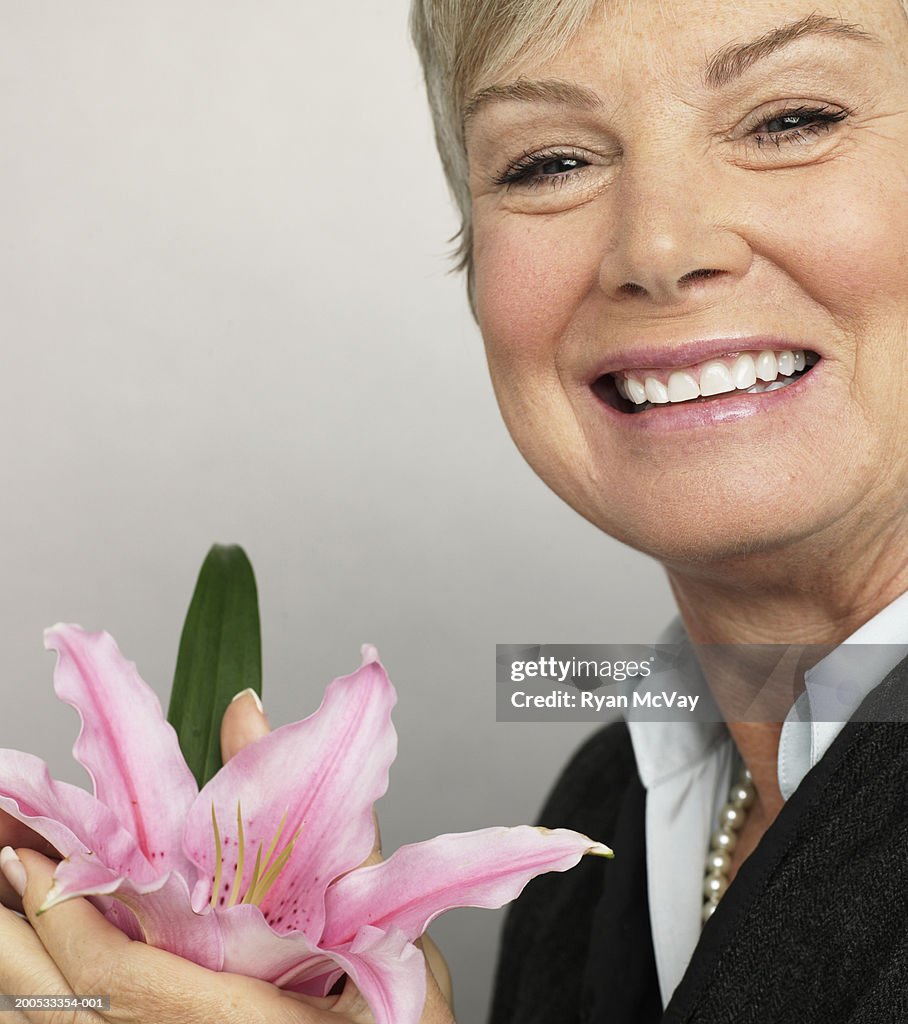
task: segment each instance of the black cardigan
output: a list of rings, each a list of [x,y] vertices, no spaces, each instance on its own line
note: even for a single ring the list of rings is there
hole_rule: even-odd
[[[644,843],[645,792],[637,773],[627,727],[619,722],[599,730],[579,749],[559,779],[542,812],[539,824],[574,828],[614,847],[614,861],[586,858],[568,874],[549,874],[533,880],[510,910],[504,927],[490,1024],[814,1024],[908,1024],[908,724],[908,658],[870,694],[818,764],[806,776],[737,875],[703,932],[684,976],[663,1016],[649,924]]]

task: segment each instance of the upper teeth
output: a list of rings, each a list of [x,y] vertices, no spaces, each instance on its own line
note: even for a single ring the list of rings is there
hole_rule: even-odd
[[[656,371],[620,372],[613,375],[619,394],[637,405],[646,403],[661,404],[687,401],[702,396],[706,397],[736,390],[763,389],[757,382],[776,382],[778,376],[788,377],[805,369],[807,363],[817,361],[815,356],[806,354],[804,350],[785,350],[777,352],[766,350],[758,352],[746,352],[720,359],[711,360],[699,366],[663,372]],[[788,382],[778,381],[778,387]]]

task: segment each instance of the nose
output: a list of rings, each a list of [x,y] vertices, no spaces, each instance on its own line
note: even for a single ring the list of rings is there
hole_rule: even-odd
[[[661,306],[677,305],[689,299],[693,292],[709,283],[743,277],[754,257],[741,229],[735,222],[733,204],[721,184],[711,179],[701,164],[681,169],[676,162],[673,170],[627,167],[614,193],[610,233],[600,267],[600,286],[612,299],[644,301]]]

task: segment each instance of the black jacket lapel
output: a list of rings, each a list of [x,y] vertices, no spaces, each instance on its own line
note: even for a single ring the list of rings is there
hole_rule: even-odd
[[[870,694],[818,764],[809,772],[741,869],[704,931],[688,968],[667,1009],[663,1024],[771,1024],[845,1024],[894,1024],[908,1021],[908,724],[908,658]]]
[[[581,1020],[617,1024],[658,1024],[662,1016],[662,1005],[653,950],[648,903],[645,840],[645,790],[636,773],[627,791],[615,828],[614,847],[619,852],[605,874],[603,893],[593,920],[584,985]]]

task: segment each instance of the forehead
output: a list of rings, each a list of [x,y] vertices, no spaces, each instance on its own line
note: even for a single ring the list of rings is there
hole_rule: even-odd
[[[467,108],[478,93],[504,82],[556,73],[561,78],[571,78],[571,68],[577,68],[579,78],[592,69],[627,71],[641,77],[696,65],[705,69],[713,59],[723,56],[721,52],[812,21],[811,30],[798,38],[846,37],[849,30],[875,37],[890,49],[894,58],[908,66],[908,0],[798,0],[748,0],[732,4],[727,0],[603,0],[568,44],[554,55],[547,51],[544,34],[529,42],[520,58],[481,76],[468,95]]]

